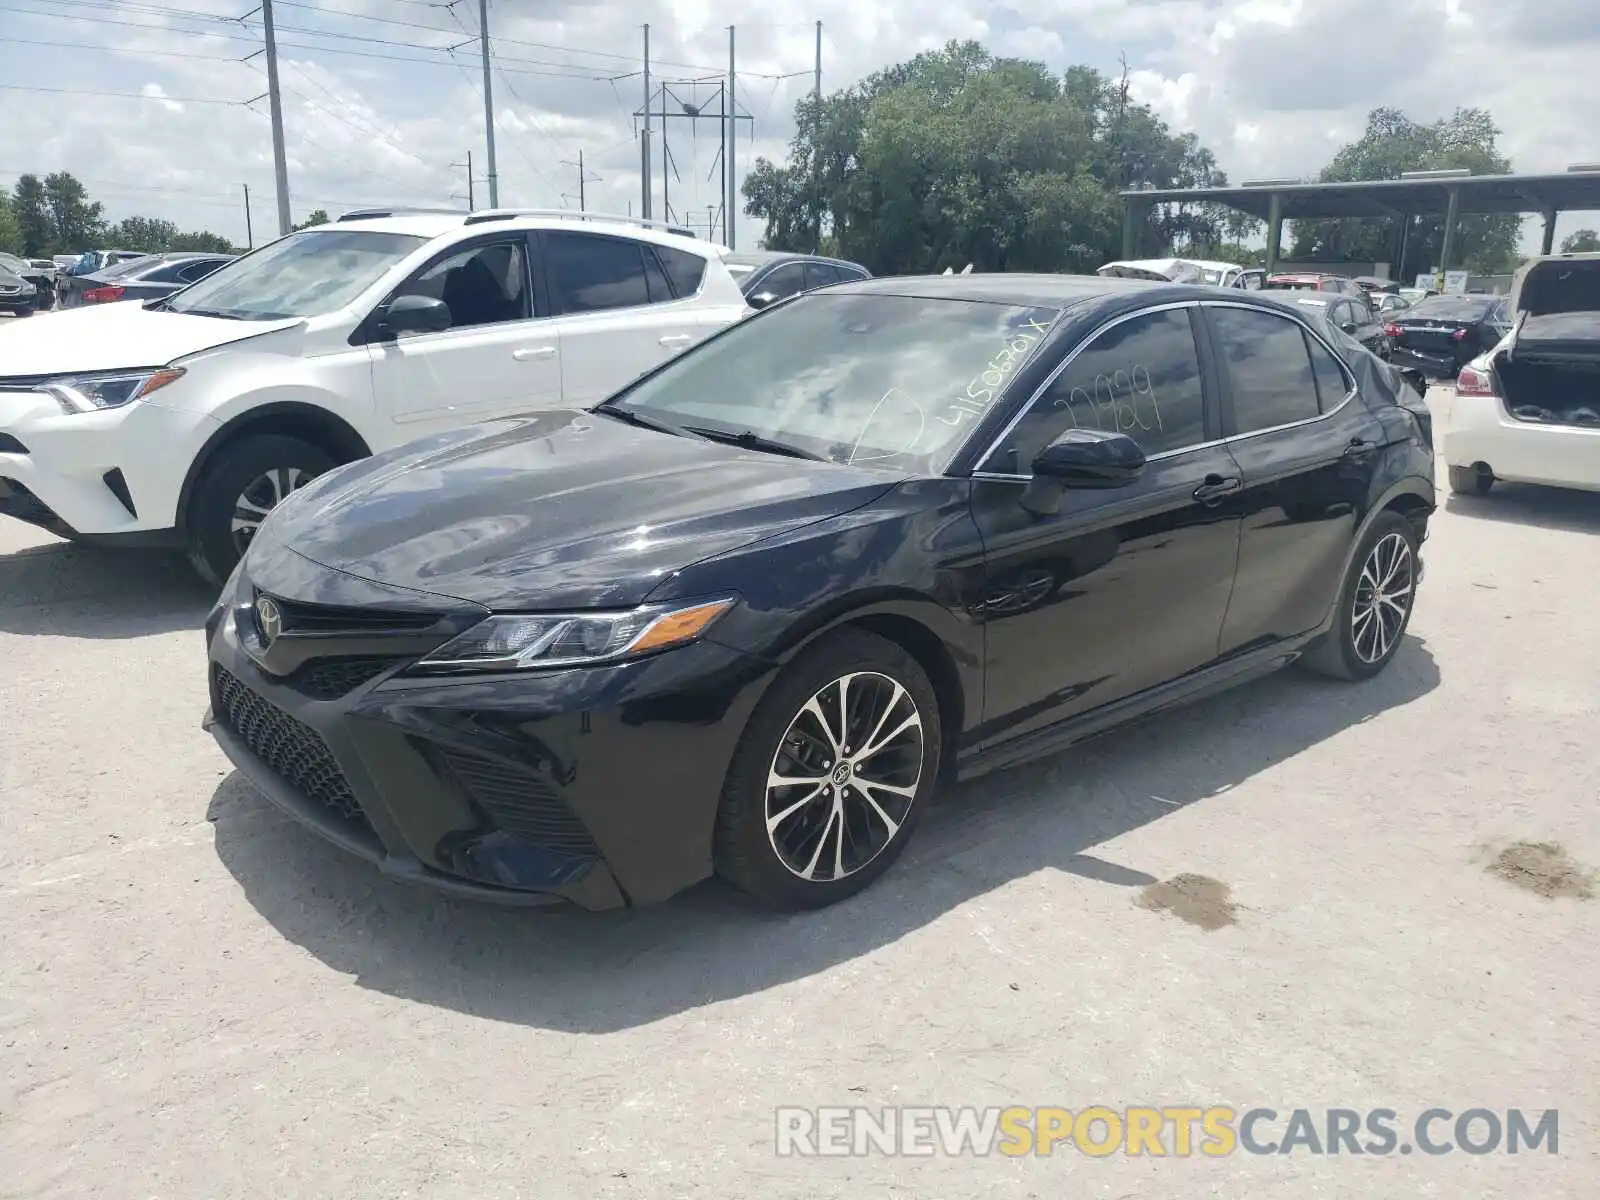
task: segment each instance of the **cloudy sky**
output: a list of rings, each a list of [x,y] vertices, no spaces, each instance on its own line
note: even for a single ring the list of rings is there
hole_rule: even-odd
[[[1234,179],[1311,175],[1361,130],[1367,109],[1385,103],[1429,121],[1462,104],[1488,107],[1504,130],[1502,145],[1520,171],[1561,170],[1572,162],[1600,160],[1600,134],[1593,120],[1600,9],[1594,0],[954,0],[933,7],[908,0],[812,0],[807,8],[744,0],[489,0],[501,205],[577,206],[579,151],[584,154],[589,209],[638,212],[640,190],[634,112],[642,105],[641,26],[649,21],[655,70],[684,101],[711,102],[711,85],[689,83],[726,72],[729,24],[737,27],[738,101],[754,120],[743,124],[735,162],[742,175],[757,154],[781,158],[792,129],[793,103],[811,87],[816,20],[823,21],[822,64],[825,91],[952,38],[977,38],[997,52],[1113,70],[1125,54],[1137,91],[1179,129],[1194,129]],[[245,239],[243,185],[249,184],[256,239],[277,227],[261,23],[255,0],[0,0],[0,180],[61,169],[77,173],[113,218],[142,213]],[[461,203],[467,190],[466,154],[473,152],[478,204],[485,205],[482,77],[476,41],[478,0],[275,0],[293,219],[311,211],[379,202]],[[679,121],[669,131],[678,177],[669,184],[674,216],[701,222],[719,199],[716,124]],[[760,223],[741,218],[738,243],[754,246]],[[1597,218],[1565,215],[1557,237]]]

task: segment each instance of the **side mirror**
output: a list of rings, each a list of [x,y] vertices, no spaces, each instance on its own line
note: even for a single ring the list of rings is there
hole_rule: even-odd
[[[437,332],[449,329],[453,322],[448,305],[436,298],[414,294],[402,294],[394,299],[382,310],[376,327],[378,336],[386,340],[392,339],[401,334]]]
[[[1032,462],[1032,478],[1020,502],[1026,510],[1040,516],[1054,515],[1059,509],[1061,496],[1064,490],[1114,489],[1129,485],[1140,477],[1146,464],[1146,456],[1135,441],[1123,434],[1090,429],[1070,429],[1044,448]]]
[[[769,306],[779,298],[771,292],[763,291],[747,298],[747,302],[750,307],[759,310]]]
[[[1353,333],[1359,328],[1359,324],[1355,321],[1345,321],[1340,323],[1341,330],[1347,333]]]

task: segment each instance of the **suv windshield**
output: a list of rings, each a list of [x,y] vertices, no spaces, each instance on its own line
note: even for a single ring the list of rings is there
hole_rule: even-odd
[[[783,303],[711,340],[600,406],[666,426],[735,435],[746,434],[834,462],[879,465],[902,471],[935,472],[941,470],[1043,340],[1059,310],[975,301],[814,292]]]
[[[308,317],[334,311],[346,305],[426,240],[420,237],[395,233],[318,228],[291,234],[221,268],[173,297],[166,305],[171,311],[253,320]]]

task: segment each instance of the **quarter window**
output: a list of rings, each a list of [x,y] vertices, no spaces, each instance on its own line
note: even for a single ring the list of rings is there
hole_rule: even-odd
[[[530,315],[526,262],[523,243],[520,239],[476,245],[447,256],[430,265],[402,287],[398,294],[428,296],[442,301],[450,310],[452,330],[525,319]]]
[[[1108,328],[1074,358],[1036,401],[981,469],[997,473],[1023,475],[1030,473],[1032,461],[1047,445],[1069,429],[1084,428],[1123,433],[1135,440],[1147,456],[1178,450],[1205,441],[1203,389],[1189,310],[1170,309],[1142,314]]]
[[[1240,434],[1282,426],[1319,415],[1317,386],[1302,326],[1287,318],[1261,310],[1215,307],[1209,313],[1231,390],[1235,434]]]
[[[832,265],[823,263],[807,263],[806,268],[806,289],[810,290],[830,285],[839,281],[839,273]]]
[[[655,252],[661,262],[678,298],[686,298],[692,296],[700,290],[706,269],[706,260],[701,256],[667,246],[656,245]]]
[[[578,313],[647,305],[652,299],[642,248],[638,242],[624,238],[573,232],[552,232],[543,236],[544,252],[553,305],[559,313]]]
[[[1327,414],[1342,403],[1349,390],[1350,386],[1342,368],[1333,354],[1315,338],[1307,338],[1320,405],[1320,411]]]

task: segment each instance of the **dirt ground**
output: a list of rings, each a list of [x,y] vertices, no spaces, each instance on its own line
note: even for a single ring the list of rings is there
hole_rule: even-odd
[[[1452,499],[1435,521],[1419,609],[1399,658],[1379,680],[1352,687],[1285,674],[1038,764],[964,787],[929,814],[907,856],[881,884],[843,907],[800,917],[763,916],[714,883],[655,909],[604,915],[507,912],[447,902],[391,884],[266,808],[202,732],[204,591],[166,562],[85,551],[0,521],[0,1196],[148,1200],[427,1198],[1032,1197],[1520,1197],[1593,1199],[1600,1098],[1600,906],[1588,881],[1599,862],[1600,497],[1506,488],[1482,500]],[[1558,1155],[1108,1157],[795,1159],[773,1153],[778,1106],[929,1104],[1322,1108],[1560,1109]]]

